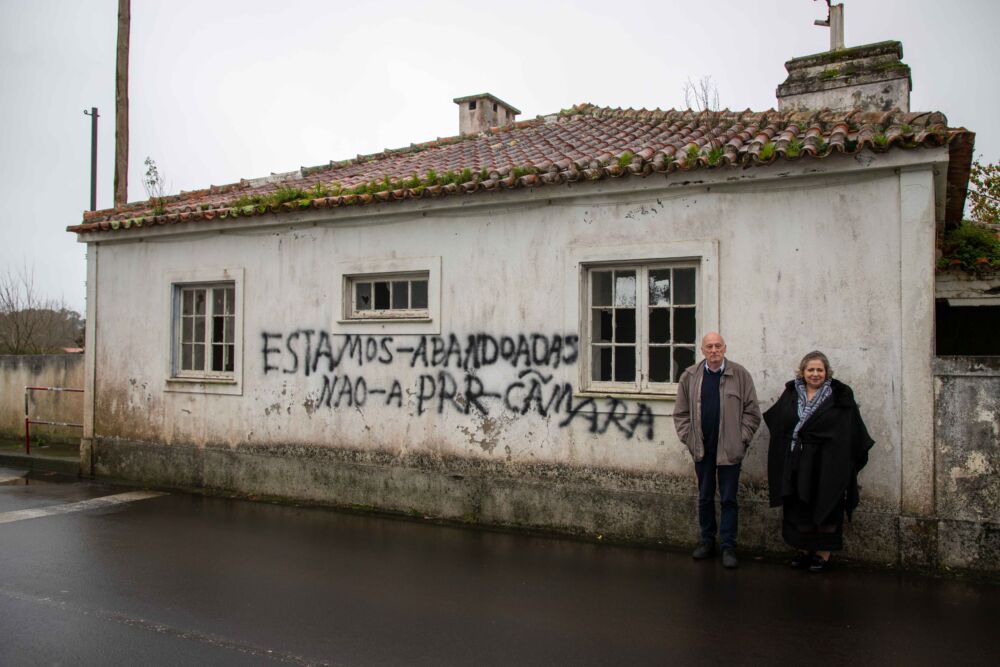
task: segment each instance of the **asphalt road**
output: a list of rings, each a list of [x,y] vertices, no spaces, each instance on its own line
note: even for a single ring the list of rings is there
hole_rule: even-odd
[[[1000,586],[849,569],[818,575],[793,571],[779,564],[744,560],[740,570],[725,571],[719,562],[697,563],[682,554],[457,528],[324,510],[176,494],[142,498],[117,495],[135,490],[0,469],[0,519],[0,665],[240,665],[271,664],[392,665],[958,665],[995,664],[1000,650]]]

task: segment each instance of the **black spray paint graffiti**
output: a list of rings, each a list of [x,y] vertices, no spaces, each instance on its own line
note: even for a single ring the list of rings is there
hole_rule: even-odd
[[[654,431],[652,410],[644,403],[637,403],[631,414],[626,404],[618,399],[574,396],[571,384],[553,382],[554,376],[541,371],[575,364],[579,355],[577,335],[522,334],[515,336],[494,336],[483,332],[466,336],[405,336],[408,344],[399,344],[393,336],[337,335],[311,329],[299,329],[286,334],[262,332],[263,369],[265,373],[322,375],[323,381],[317,405],[333,409],[377,405],[403,410],[407,395],[412,396],[418,416],[432,410],[439,415],[451,410],[464,414],[489,415],[491,403],[514,415],[533,413],[545,418],[553,416],[562,429],[577,420],[586,422],[591,433],[602,434],[612,428],[630,438],[638,434],[652,440]],[[388,387],[371,387],[363,371],[366,366],[389,366],[400,363],[419,372],[405,389],[400,379],[392,379]],[[499,392],[486,389],[476,370],[504,364],[518,372]]]

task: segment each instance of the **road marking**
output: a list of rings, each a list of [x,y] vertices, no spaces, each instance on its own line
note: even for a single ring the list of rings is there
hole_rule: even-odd
[[[0,524],[23,520],[104,508],[126,503],[163,496],[168,494],[152,491],[133,491],[71,503],[45,507],[11,511],[0,513]]]

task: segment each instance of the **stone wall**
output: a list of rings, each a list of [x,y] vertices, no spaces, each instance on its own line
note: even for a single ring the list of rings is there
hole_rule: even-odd
[[[936,500],[939,565],[943,567],[995,571],[1000,557],[1000,357],[943,357],[937,359],[935,369],[936,415]]]
[[[0,437],[22,439],[24,435],[25,386],[41,386],[82,388],[84,380],[84,356],[80,354],[64,354],[60,355],[0,355]],[[63,422],[82,423],[83,395],[78,393],[36,391],[29,394],[29,413],[32,418]],[[40,425],[33,425],[33,440],[79,441],[81,429]]]

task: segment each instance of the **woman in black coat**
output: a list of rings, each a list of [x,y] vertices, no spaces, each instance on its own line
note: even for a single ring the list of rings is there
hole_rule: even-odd
[[[834,379],[827,356],[815,350],[806,355],[800,363],[796,379],[787,383],[783,394],[763,416],[770,432],[768,473],[771,507],[783,506],[782,536],[785,542],[799,551],[790,563],[795,568],[807,567],[815,573],[829,569],[830,552],[843,549],[842,531],[845,514],[849,518],[859,501],[857,474],[867,464],[869,450],[874,443],[868,433],[850,387]]]

